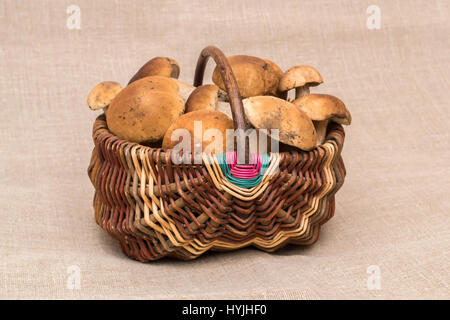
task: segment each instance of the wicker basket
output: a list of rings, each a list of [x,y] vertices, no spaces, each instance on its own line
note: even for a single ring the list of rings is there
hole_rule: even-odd
[[[334,196],[343,183],[345,176],[345,168],[340,154],[343,146],[344,132],[342,126],[330,122],[325,143],[308,152],[298,151],[270,153],[270,165],[260,183],[251,189],[243,189],[228,181],[216,163],[205,161],[200,165],[175,165],[171,160],[171,150],[165,151],[122,140],[109,131],[103,113],[95,121],[93,129],[94,148],[88,171],[89,176],[95,188],[94,203],[96,222],[119,242],[123,251],[127,256],[143,262],[156,260],[168,256],[187,260],[196,258],[208,250],[232,250],[248,246],[253,246],[265,251],[272,252],[288,244],[308,245],[314,243],[318,238],[321,225],[333,216],[335,207]],[[219,67],[231,104],[235,128],[246,128],[241,98],[230,66],[224,55],[216,47],[206,47],[199,58],[194,81],[195,86],[201,85],[207,59],[212,56]]]

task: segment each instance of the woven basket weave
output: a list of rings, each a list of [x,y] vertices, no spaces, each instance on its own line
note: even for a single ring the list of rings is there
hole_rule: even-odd
[[[96,223],[118,240],[124,253],[130,257],[143,262],[156,260],[168,256],[187,260],[195,258],[208,250],[232,250],[248,246],[253,246],[268,252],[274,251],[288,244],[308,245],[314,243],[318,238],[321,225],[334,215],[334,195],[344,182],[345,168],[340,154],[343,146],[344,131],[341,125],[330,123],[325,142],[310,152],[297,151],[274,153],[270,154],[270,164],[259,185],[249,189],[240,188],[226,179],[217,163],[208,161],[195,165],[177,165],[171,162],[171,150],[165,151],[122,140],[108,130],[104,113],[95,120],[93,131],[94,147],[88,171],[91,181],[95,188],[94,203]],[[219,67],[230,99],[235,128],[244,128],[245,119],[242,107],[242,103],[232,71],[224,55],[216,47],[207,47],[202,51],[197,67],[194,85],[200,86],[208,57],[212,56]]]

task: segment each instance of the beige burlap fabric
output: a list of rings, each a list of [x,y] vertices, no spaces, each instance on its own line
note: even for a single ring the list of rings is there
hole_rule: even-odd
[[[172,298],[177,299],[200,298],[322,299],[351,298],[449,298],[450,200],[449,102],[450,98],[450,3],[446,1],[252,1],[55,1],[2,1],[0,8],[0,298],[101,298]],[[166,55],[177,59],[182,66],[181,79],[191,83],[197,57],[202,48],[210,44],[218,45],[227,55],[241,53],[268,58],[275,61],[284,69],[297,64],[309,64],[317,67],[324,77],[325,83],[311,91],[329,93],[340,97],[352,112],[353,124],[348,129],[343,155],[348,172],[345,184],[337,194],[335,217],[324,226],[318,243],[310,247],[290,247],[271,255],[251,248],[229,253],[212,253],[190,262],[167,260],[144,264],[127,259],[117,245],[94,221],[92,205],[93,188],[86,173],[93,145],[91,137],[92,123],[98,113],[90,111],[86,104],[87,92],[100,80],[116,80],[124,84],[145,61],[154,56]],[[71,3],[80,7],[80,29],[69,29],[67,25]],[[377,13],[375,5],[380,9],[381,29],[369,29],[366,24],[373,25]],[[76,21],[69,20],[69,27],[76,26]],[[210,79],[212,66],[206,71]],[[76,280],[79,271],[79,290]]]

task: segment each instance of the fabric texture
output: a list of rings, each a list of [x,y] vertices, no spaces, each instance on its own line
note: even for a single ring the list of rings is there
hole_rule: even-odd
[[[450,138],[449,134],[450,68],[450,2],[446,1],[304,1],[108,1],[28,1],[0,0],[0,298],[5,299],[232,299],[365,299],[450,298],[450,220]],[[215,44],[228,55],[247,54],[274,60],[283,70],[298,64],[314,65],[324,77],[324,83],[310,91],[332,94],[342,99],[352,113],[353,123],[347,128],[343,156],[347,171],[346,182],[337,194],[335,216],[324,225],[318,243],[308,247],[291,246],[272,254],[249,248],[227,253],[208,253],[193,261],[185,262],[168,259],[146,264],[133,261],[124,256],[115,240],[95,224],[92,203],[94,190],[86,174],[92,148],[92,124],[98,114],[86,107],[87,94],[94,85],[103,80],[118,81],[124,85],[143,63],[154,56],[170,56],[181,64],[181,81],[192,82],[196,62],[202,47]],[[76,23],[72,3],[80,9],[79,29],[72,29]],[[368,25],[379,12],[380,29],[369,29]],[[210,82],[213,66],[212,60],[208,65],[205,78]]]

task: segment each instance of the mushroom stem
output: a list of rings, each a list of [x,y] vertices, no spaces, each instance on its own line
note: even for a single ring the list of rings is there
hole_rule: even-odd
[[[326,135],[328,126],[329,120],[323,120],[321,121],[313,121],[314,126],[315,126],[317,138],[317,145],[321,145],[325,140]]]
[[[308,84],[304,84],[306,85],[300,87],[296,87],[295,94],[295,99],[297,99],[303,96],[310,94],[310,89]]]

